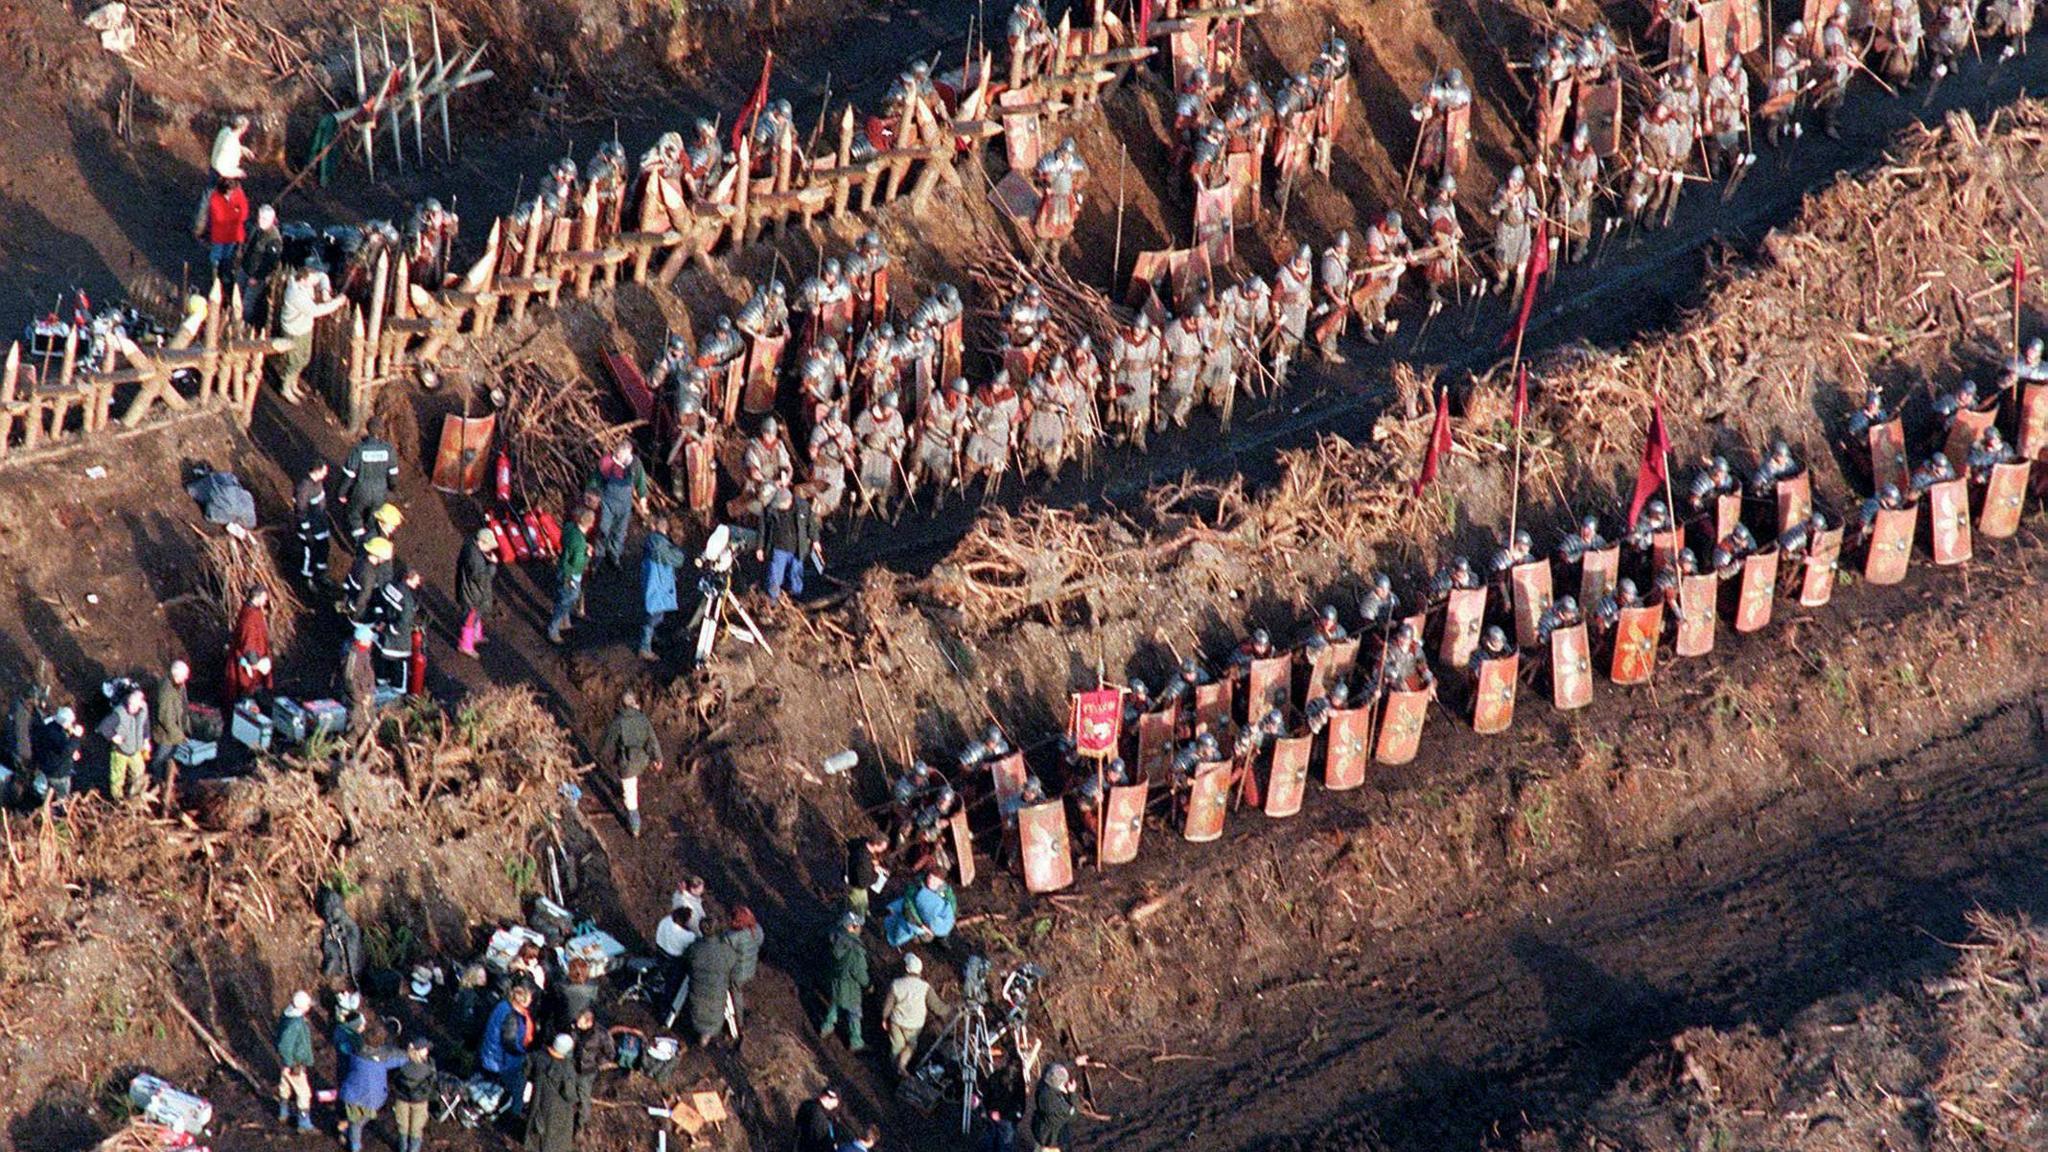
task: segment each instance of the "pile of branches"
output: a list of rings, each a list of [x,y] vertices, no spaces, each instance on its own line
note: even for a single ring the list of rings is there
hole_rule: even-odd
[[[303,48],[297,41],[268,24],[243,14],[230,0],[125,0],[128,16],[136,31],[136,43],[127,56],[136,62],[157,67],[205,61],[217,64],[239,64],[258,70],[267,77],[281,79],[298,71],[305,61]]]
[[[1064,610],[1096,588],[1132,578],[1143,560],[1137,549],[1115,546],[1097,522],[1057,509],[1031,508],[1015,514],[998,509],[983,517],[921,585],[923,595],[960,614],[966,630],[978,634],[997,631],[1036,612],[1049,623],[1058,624]]]
[[[1937,1107],[1936,1125],[1956,1147],[2009,1146],[2000,1137],[2039,1138],[2042,1111],[2048,1102],[2048,982],[2048,937],[2024,916],[2001,918],[1978,908],[1967,915],[1973,931],[1950,978],[1929,984],[1928,992],[1939,999],[1938,1016],[1946,1023],[1944,1055],[1930,1090]]]
[[[1075,280],[1060,261],[1027,261],[1010,247],[985,237],[980,249],[968,259],[968,272],[975,289],[974,300],[988,302],[972,311],[972,345],[991,356],[999,353],[1004,309],[1030,285],[1038,285],[1051,317],[1049,325],[1055,347],[1072,347],[1084,336],[1092,340],[1101,356],[1109,336],[1123,324],[1121,312],[1101,290]]]
[[[1413,496],[1412,483],[1421,451],[1412,454],[1380,445],[1361,445],[1326,434],[1313,446],[1285,451],[1281,456],[1282,478],[1255,506],[1258,547],[1286,553],[1311,545],[1336,548],[1340,555],[1355,556],[1394,540],[1422,541],[1436,538],[1450,527],[1443,503]]]
[[[605,415],[599,390],[587,381],[568,382],[540,362],[525,359],[508,365],[500,377],[505,396],[501,430],[516,464],[521,481],[550,504],[564,504],[580,492],[602,454],[640,425],[636,420],[616,424]]]
[[[575,778],[579,763],[569,732],[548,712],[530,686],[493,686],[469,695],[452,716],[430,702],[389,715],[376,739],[360,749],[360,762],[371,770],[387,773],[403,783],[401,803],[411,810],[406,820],[423,820],[429,812],[452,806],[451,825],[504,824],[515,825],[539,819],[562,784]]]
[[[223,534],[212,534],[200,528],[201,546],[205,561],[202,581],[207,593],[220,608],[225,625],[232,627],[250,590],[260,587],[269,594],[269,633],[273,651],[288,650],[295,636],[298,620],[304,609],[290,581],[283,574],[261,536],[231,524]]]

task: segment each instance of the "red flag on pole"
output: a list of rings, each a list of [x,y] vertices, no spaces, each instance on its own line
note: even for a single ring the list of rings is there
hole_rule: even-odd
[[[1661,485],[1668,481],[1667,463],[1671,445],[1661,408],[1661,397],[1653,400],[1653,414],[1648,436],[1644,447],[1629,511],[1628,524],[1633,529],[1644,505]]]
[[[1502,344],[1519,346],[1524,336],[1533,308],[1539,282],[1549,267],[1548,220],[1538,219],[1527,263],[1522,298],[1516,323]]]
[[[1439,389],[1435,417],[1429,438],[1427,452],[1420,475],[1414,485],[1414,494],[1419,496],[1426,485],[1433,481],[1438,473],[1441,457],[1451,449],[1452,439],[1448,398],[1448,389]]]
[[[772,49],[766,52],[760,77],[755,92],[735,119],[730,140],[730,149],[737,152],[742,141],[752,131],[754,124],[766,106],[773,63]]]
[[[1511,418],[1512,426],[1518,429],[1523,426],[1529,408],[1527,363],[1517,363],[1515,390]]]

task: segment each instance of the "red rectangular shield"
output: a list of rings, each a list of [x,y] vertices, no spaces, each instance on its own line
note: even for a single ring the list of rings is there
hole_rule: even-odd
[[[1042,138],[1037,95],[1023,89],[1006,89],[997,96],[1009,170],[1029,175],[1033,171],[1042,155]]]
[[[1122,715],[1122,690],[1115,688],[1105,688],[1073,694],[1071,709],[1071,733],[1078,754],[1087,757],[1106,758],[1117,754]]]
[[[1957,412],[1950,425],[1945,444],[1945,452],[1951,463],[1960,471],[1968,461],[1970,452],[1986,429],[1994,423],[1997,415],[1996,404],[1982,409],[1966,409]]]
[[[1579,624],[1553,630],[1550,639],[1553,704],[1559,710],[1575,710],[1589,705],[1592,697],[1592,679],[1589,646],[1586,625]]]
[[[1254,723],[1274,708],[1285,709],[1289,703],[1291,683],[1292,657],[1287,655],[1278,655],[1251,661],[1246,676],[1246,723]]]
[[[1149,786],[1147,781],[1141,779],[1133,785],[1109,787],[1101,841],[1101,860],[1104,865],[1127,863],[1135,859],[1140,845]]]
[[[1734,628],[1739,633],[1751,633],[1766,627],[1771,619],[1778,569],[1779,555],[1774,548],[1748,556],[1743,563]]]
[[[1305,692],[1307,700],[1326,694],[1328,687],[1347,678],[1353,670],[1360,641],[1355,637],[1326,646],[1319,657],[1309,662]]]
[[[1212,730],[1218,730],[1231,718],[1232,691],[1232,681],[1226,679],[1211,684],[1198,686],[1195,690],[1194,719],[1197,727],[1205,725]]]
[[[1014,752],[990,763],[991,776],[999,807],[1006,808],[1016,801],[1024,792],[1027,776],[1023,753]]]
[[[1932,546],[1936,565],[1946,566],[1964,563],[1972,557],[1972,543],[1966,483],[1961,477],[1934,485],[1928,489],[1926,502],[1930,513]]]
[[[495,428],[495,414],[467,418],[452,413],[444,416],[431,481],[436,490],[467,495],[476,492],[483,483],[489,464],[489,452]]]
[[[1716,576],[1709,574],[1681,576],[1679,585],[1678,620],[1675,639],[1675,654],[1682,657],[1704,656],[1713,649],[1715,640],[1717,587]]]
[[[970,887],[978,876],[973,851],[972,836],[965,807],[956,807],[947,820],[953,852],[959,887]]]
[[[1579,590],[1579,603],[1588,610],[1614,589],[1618,575],[1620,550],[1618,545],[1611,545],[1605,548],[1589,551],[1582,555]]]
[[[1718,74],[1727,62],[1730,48],[1730,31],[1732,23],[1729,0],[1698,0],[1697,8],[1700,31],[1700,61],[1704,76]]]
[[[1454,175],[1462,174],[1469,164],[1472,133],[1470,127],[1471,107],[1466,105],[1445,112],[1445,172]]]
[[[1918,511],[1912,508],[1878,510],[1872,526],[1864,571],[1865,582],[1875,585],[1890,585],[1902,582],[1906,574],[1917,529]]]
[[[1313,741],[1313,737],[1302,736],[1275,740],[1272,748],[1263,814],[1271,818],[1283,818],[1297,815],[1303,804]]]
[[[1326,746],[1323,779],[1325,788],[1332,791],[1345,791],[1360,787],[1365,783],[1372,732],[1372,710],[1370,706],[1330,711],[1326,735]]]
[[[692,440],[684,445],[683,460],[686,470],[689,507],[692,512],[706,515],[712,511],[716,503],[717,471],[716,442]]]
[[[1591,84],[1581,83],[1578,94],[1578,121],[1588,129],[1590,143],[1597,156],[1605,158],[1615,155],[1621,149],[1622,101],[1620,77],[1616,75],[1603,83]]]
[[[1518,646],[1526,648],[1538,644],[1537,625],[1542,615],[1551,607],[1553,600],[1552,571],[1547,560],[1535,560],[1512,567],[1509,574],[1513,600],[1513,614]]]
[[[1843,533],[1839,527],[1821,532],[1810,544],[1801,581],[1799,604],[1804,607],[1820,607],[1828,603],[1831,598],[1839,562]]]
[[[1758,0],[1730,0],[1730,12],[1735,54],[1744,55],[1757,51],[1764,44],[1764,18]],[[1820,29],[1825,24],[1809,24],[1808,29]]]
[[[1540,88],[1537,95],[1538,144],[1542,155],[1547,156],[1555,152],[1562,136],[1563,127],[1569,110],[1573,86],[1567,82]]]
[[[1653,569],[1660,571],[1671,563],[1682,547],[1682,530],[1674,528],[1652,534],[1652,555]]]
[[[1054,800],[1020,809],[1018,813],[1020,850],[1027,890],[1033,893],[1058,891],[1072,885],[1074,877],[1073,863],[1064,801]]]
[[[1778,481],[1776,487],[1777,525],[1781,534],[1795,524],[1805,522],[1812,512],[1811,477],[1810,472],[1802,471],[1798,475]]]
[[[2021,388],[2021,415],[2017,451],[2022,458],[2030,460],[2039,459],[2048,454],[2048,382],[2027,382]]]
[[[1192,780],[1185,818],[1183,834],[1185,840],[1197,843],[1214,841],[1221,835],[1228,806],[1231,771],[1229,763],[1218,761],[1199,766]]]
[[[779,337],[750,340],[747,355],[745,387],[742,405],[748,415],[759,415],[772,411],[776,404],[781,356],[787,338],[786,334]]]
[[[1978,532],[1988,538],[2001,539],[2013,537],[2018,530],[2031,470],[2031,461],[2022,461],[1993,465],[1985,490],[1976,527]]]
[[[1374,759],[1382,765],[1395,766],[1411,762],[1418,752],[1420,737],[1427,715],[1431,692],[1425,689],[1388,692],[1384,703]]]
[[[1880,489],[1887,484],[1897,485],[1903,492],[1910,483],[1910,468],[1904,442],[1902,423],[1897,418],[1872,426],[1867,432],[1870,472],[1874,489]],[[2048,417],[2048,404],[2043,404],[2044,417]]]
[[[1143,713],[1138,717],[1136,737],[1135,774],[1139,779],[1165,781],[1171,763],[1172,747],[1178,719],[1177,702],[1161,710]]]
[[[1621,609],[1615,632],[1615,641],[1610,670],[1611,679],[1618,685],[1637,685],[1649,682],[1654,674],[1657,650],[1663,624],[1664,608],[1653,605]]]
[[[1196,239],[1206,241],[1212,265],[1229,264],[1234,258],[1234,211],[1237,189],[1227,182],[1210,188],[1197,188],[1194,221]]]
[[[1494,734],[1506,730],[1512,723],[1519,670],[1519,653],[1493,659],[1481,660],[1476,663],[1475,696],[1473,706],[1473,730],[1479,734]]]
[[[1451,668],[1463,668],[1469,664],[1478,648],[1483,629],[1487,592],[1485,588],[1456,589],[1451,592],[1446,604],[1444,625],[1439,647],[1439,661]]]
[[[1714,539],[1716,543],[1728,536],[1741,522],[1742,510],[1742,498],[1739,493],[1717,495],[1715,506]],[[1701,553],[1703,560],[1706,553]]]

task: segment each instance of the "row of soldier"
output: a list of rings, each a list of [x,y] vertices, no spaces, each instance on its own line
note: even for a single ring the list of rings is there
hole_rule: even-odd
[[[1964,564],[1973,555],[1972,534],[2006,538],[2016,533],[2035,459],[2048,452],[2048,373],[2038,340],[2010,365],[2000,388],[1961,387],[1936,399],[1920,465],[1908,468],[1904,421],[1874,390],[1846,422],[1839,444],[1874,491],[1846,526],[1813,506],[1810,476],[1787,443],[1778,441],[1744,477],[1724,455],[1706,459],[1685,485],[1676,513],[1665,499],[1650,500],[1632,527],[1609,540],[1599,516],[1587,515],[1545,557],[1525,530],[1481,563],[1456,555],[1428,580],[1411,606],[1384,572],[1373,575],[1353,614],[1327,604],[1292,649],[1258,628],[1219,665],[1190,654],[1156,690],[1135,678],[1124,688],[1121,754],[1098,765],[1077,758],[1072,737],[1062,738],[1057,755],[1035,765],[995,727],[960,753],[954,780],[920,760],[892,784],[898,836],[924,866],[955,866],[972,879],[970,809],[979,792],[993,793],[1002,823],[1002,859],[1021,868],[1035,891],[1071,882],[1070,820],[1084,848],[1110,864],[1134,858],[1148,811],[1160,812],[1190,842],[1216,839],[1231,807],[1248,806],[1278,818],[1298,812],[1313,774],[1332,792],[1363,786],[1372,764],[1399,765],[1415,758],[1432,705],[1454,706],[1481,735],[1508,729],[1522,684],[1541,677],[1560,711],[1589,705],[1598,667],[1617,685],[1647,684],[1665,647],[1680,658],[1708,655],[1724,619],[1740,634],[1766,628],[1780,598],[1814,609],[1830,603],[1844,556],[1862,554],[1862,578],[1875,586],[1903,581],[1924,521],[1936,565]],[[1956,451],[1968,452],[1961,473],[1948,460]]]

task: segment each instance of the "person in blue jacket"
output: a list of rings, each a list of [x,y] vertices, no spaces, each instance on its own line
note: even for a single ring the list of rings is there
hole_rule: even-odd
[[[510,1116],[523,1116],[526,1081],[526,1059],[537,1036],[532,1008],[534,995],[531,986],[518,984],[495,1006],[487,1019],[480,1045],[479,1062],[484,1071],[496,1078],[506,1094],[505,1108]]]
[[[344,1133],[350,1152],[362,1152],[364,1133],[389,1099],[388,1077],[391,1071],[406,1063],[407,1057],[403,1051],[385,1044],[382,1025],[369,1021],[361,1035],[362,1046],[350,1059],[338,1093],[344,1112]]]
[[[900,949],[914,942],[928,943],[947,937],[954,928],[957,917],[957,896],[940,871],[934,869],[925,872],[920,885],[891,904],[884,928],[888,943]]]

